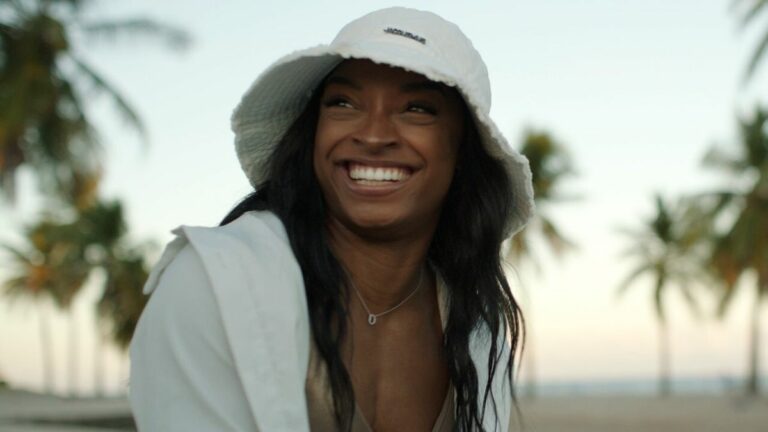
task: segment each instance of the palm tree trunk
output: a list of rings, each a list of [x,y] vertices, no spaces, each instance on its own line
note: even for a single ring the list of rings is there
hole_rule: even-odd
[[[94,391],[97,396],[102,396],[105,394],[104,389],[104,374],[103,351],[103,338],[97,321],[96,328],[96,332],[94,348]]]
[[[533,349],[532,339],[527,337],[524,350],[525,359],[523,368],[525,372],[525,396],[530,399],[535,399],[537,395],[537,381],[536,370],[535,353]]]
[[[69,316],[70,325],[69,344],[68,374],[69,376],[69,396],[76,396],[77,392],[78,381],[78,354],[79,344],[76,314],[74,308],[70,307]]]
[[[525,342],[523,351],[522,366],[522,373],[524,373],[525,391],[525,396],[530,399],[535,399],[537,395],[537,390],[536,360],[532,333],[533,325],[531,299],[529,295],[527,299],[528,306],[525,312]]]
[[[669,396],[671,393],[671,353],[668,327],[666,321],[660,320],[658,325],[659,349],[659,380],[658,385],[659,395],[663,397]]]
[[[39,315],[39,325],[41,349],[41,354],[43,370],[44,391],[49,394],[53,393],[54,389],[53,376],[53,364],[50,328],[47,312],[42,304],[38,311]]]
[[[123,394],[128,391],[127,384],[129,382],[130,374],[130,361],[129,352],[121,350],[120,353],[120,367],[119,382],[118,391]]]
[[[759,380],[759,367],[760,335],[760,309],[762,305],[762,297],[759,284],[753,306],[750,327],[749,351],[748,370],[748,377],[746,385],[746,392],[748,396],[756,396],[760,393]]]

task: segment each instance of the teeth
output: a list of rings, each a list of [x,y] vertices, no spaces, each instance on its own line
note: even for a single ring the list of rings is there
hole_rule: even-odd
[[[380,182],[389,181],[402,181],[408,178],[410,175],[406,169],[393,167],[374,167],[355,164],[350,164],[349,169],[349,175],[351,179],[369,182],[372,181]]]

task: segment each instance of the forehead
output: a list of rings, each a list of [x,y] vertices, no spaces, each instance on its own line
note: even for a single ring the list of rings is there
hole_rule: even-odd
[[[447,95],[454,93],[454,89],[442,83],[432,81],[423,75],[400,68],[384,64],[378,64],[368,59],[351,59],[341,62],[326,78],[323,85],[334,84],[344,84],[354,86],[362,86],[374,83],[378,83],[398,85],[407,89],[420,90],[418,89],[436,90]]]

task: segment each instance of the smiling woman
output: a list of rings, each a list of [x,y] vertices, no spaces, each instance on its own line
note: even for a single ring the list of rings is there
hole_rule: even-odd
[[[222,430],[300,431],[507,430],[513,407],[512,374],[522,334],[522,316],[500,265],[501,242],[522,228],[533,213],[530,171],[526,160],[510,148],[489,117],[490,91],[486,68],[469,41],[456,26],[432,13],[394,7],[372,13],[348,24],[331,44],[295,53],[277,61],[251,87],[232,116],[239,159],[255,189],[215,228],[180,227],[149,278],[145,291],[153,293],[132,343],[131,403],[141,431]]]

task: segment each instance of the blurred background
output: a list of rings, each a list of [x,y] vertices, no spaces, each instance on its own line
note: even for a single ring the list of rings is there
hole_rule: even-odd
[[[517,379],[526,430],[555,431],[647,430],[764,431],[768,422],[768,306],[768,0],[639,0],[447,1],[410,1],[406,6],[430,10],[461,26],[488,64],[494,100],[491,114],[510,142],[531,159],[538,211],[537,219],[505,247],[513,289],[522,301],[528,324],[527,347]],[[0,9],[0,430],[119,430],[132,428],[125,398],[129,366],[125,350],[146,299],[140,294],[144,279],[177,225],[215,225],[250,188],[236,160],[228,118],[244,92],[263,69],[288,52],[330,41],[345,22],[394,2],[150,0],[3,0]]]

